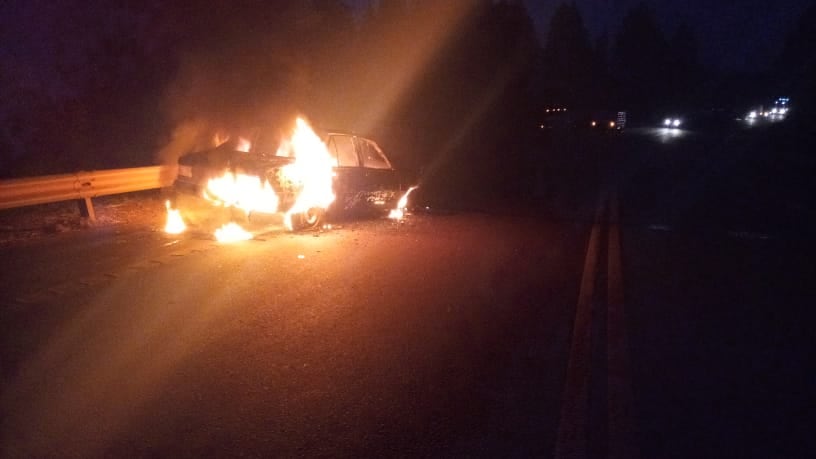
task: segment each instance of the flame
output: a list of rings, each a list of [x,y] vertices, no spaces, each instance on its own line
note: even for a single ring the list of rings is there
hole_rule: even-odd
[[[290,181],[297,186],[300,190],[294,204],[285,214],[284,221],[288,229],[292,229],[292,215],[305,212],[312,208],[318,208],[325,209],[334,201],[335,197],[332,187],[334,173],[333,169],[334,161],[324,143],[303,119],[297,117],[296,126],[289,144],[294,153],[295,161],[291,164],[285,166],[280,170],[283,178]]]
[[[251,148],[251,142],[243,137],[239,137],[238,142],[236,148],[237,151],[245,152],[249,152]]]
[[[222,176],[210,179],[204,193],[204,197],[217,205],[221,205],[225,207],[236,207],[249,213],[255,211],[267,213],[274,213],[278,211],[279,198],[267,179],[263,183],[259,177],[240,173],[235,173],[227,171]]]
[[[289,230],[293,229],[292,216],[316,208],[324,210],[334,201],[335,197],[332,187],[333,183],[335,161],[321,139],[303,119],[297,118],[291,137],[282,141],[276,156],[284,156],[294,158],[293,162],[282,167],[278,171],[277,179],[295,190],[294,203],[284,216],[284,223]],[[223,175],[210,179],[203,193],[203,197],[216,205],[241,209],[248,213],[254,212],[275,213],[279,211],[280,198],[271,184],[257,176],[230,171],[226,171]],[[249,149],[250,143],[244,139],[240,139],[242,145]],[[225,228],[221,228],[221,233],[227,237]]]
[[[228,135],[223,132],[219,131],[220,132],[216,132],[213,136],[212,142],[215,147],[219,147],[220,146],[229,140],[229,135]]]
[[[407,200],[410,193],[419,186],[411,186],[406,192],[399,200],[396,207],[389,212],[389,218],[394,219],[400,220],[404,217],[405,209],[407,205]]]
[[[220,242],[227,243],[242,241],[252,239],[252,234],[242,228],[241,226],[234,222],[230,222],[225,224],[220,228],[215,231],[216,240]]]
[[[179,234],[185,231],[186,226],[182,218],[178,209],[172,209],[169,200],[166,201],[167,217],[166,224],[164,229],[166,233],[171,234]]]

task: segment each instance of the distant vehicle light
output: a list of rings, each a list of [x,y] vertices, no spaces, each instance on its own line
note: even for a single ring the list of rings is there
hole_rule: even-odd
[[[591,126],[594,127],[597,125],[596,121],[591,121]]]
[[[663,122],[664,127],[669,128],[678,128],[682,123],[681,119],[672,117],[668,117],[670,118],[665,118]]]
[[[757,116],[757,111],[752,111],[747,115],[748,119],[755,119]]]

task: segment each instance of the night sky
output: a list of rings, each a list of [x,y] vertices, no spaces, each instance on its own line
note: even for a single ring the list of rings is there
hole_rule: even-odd
[[[768,65],[781,48],[785,35],[800,14],[808,4],[808,0],[653,0],[647,2],[656,12],[665,34],[670,35],[681,20],[693,26],[698,38],[700,57],[705,65],[727,71],[743,71]],[[573,0],[581,11],[586,25],[592,35],[597,36],[606,31],[613,38],[627,10],[643,0]],[[543,43],[551,14],[561,1],[524,0],[539,31],[539,36]]]
[[[168,45],[151,39],[149,18],[132,15],[117,21],[100,21],[99,11],[105,11],[106,0],[86,0],[82,2],[34,0],[10,0],[0,10],[0,59],[4,63],[0,71],[0,82],[13,82],[0,88],[10,88],[14,93],[2,94],[5,106],[0,108],[0,119],[10,106],[27,104],[17,94],[21,89],[55,101],[71,96],[76,82],[87,76],[89,68],[94,68],[95,63],[89,58],[89,29],[112,24],[128,24],[129,32],[141,37],[146,53]],[[714,74],[724,75],[734,72],[766,71],[780,53],[787,34],[795,25],[798,17],[813,0],[653,0],[644,2],[653,8],[666,37],[670,38],[679,24],[685,23],[691,26],[696,35],[699,61]],[[606,33],[611,46],[626,13],[643,0],[573,0],[580,10],[592,41]],[[535,24],[540,44],[544,46],[550,19],[562,0],[522,0]],[[359,12],[379,0],[342,0]]]
[[[779,52],[787,32],[810,0],[782,0],[778,1],[758,0],[653,0],[648,3],[656,12],[666,35],[670,35],[681,20],[691,24],[698,36],[700,60],[710,68],[726,71],[749,71],[753,68],[765,68]],[[35,1],[15,1],[0,13],[0,36],[3,44],[0,48],[0,57],[5,61],[13,54],[16,66],[8,71],[27,73],[29,82],[47,92],[61,92],[64,88],[54,87],[50,79],[48,56],[54,53],[50,48],[58,42],[48,36],[61,16],[59,2]],[[626,11],[642,0],[574,0],[582,12],[585,23],[593,39],[606,32],[612,42]],[[543,45],[551,15],[562,0],[523,0],[536,25],[540,41]],[[353,7],[360,9],[377,0],[344,0]],[[58,39],[60,45],[68,49],[72,47],[70,35]],[[41,76],[47,81],[39,81]]]
[[[753,67],[766,67],[778,53],[783,43],[785,34],[808,4],[809,0],[654,0],[645,2],[655,10],[666,35],[670,35],[681,20],[692,26],[697,34],[701,61],[708,66],[722,71],[750,71]],[[644,0],[571,0],[579,7],[586,25],[593,39],[606,32],[612,42],[626,11]],[[540,42],[544,43],[551,15],[562,0],[523,0],[537,28]],[[377,0],[345,0],[354,7],[361,9]]]

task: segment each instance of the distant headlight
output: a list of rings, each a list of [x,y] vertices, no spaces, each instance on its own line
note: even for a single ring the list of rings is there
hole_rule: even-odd
[[[669,127],[676,128],[680,126],[682,122],[679,118],[665,118],[663,124],[665,127]]]

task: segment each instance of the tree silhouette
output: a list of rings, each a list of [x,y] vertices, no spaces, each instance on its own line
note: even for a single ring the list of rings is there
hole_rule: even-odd
[[[702,79],[702,71],[698,59],[698,44],[693,28],[686,22],[681,22],[677,28],[669,43],[669,52],[667,56],[669,71],[664,77],[669,90],[665,101],[673,107],[688,109],[698,101]]]
[[[665,82],[670,76],[671,69],[668,44],[657,24],[654,14],[645,3],[640,3],[627,13],[616,39],[614,68],[621,81],[621,95],[630,107],[643,111],[666,104],[666,96],[670,92]]]
[[[61,17],[58,13],[69,6],[54,7],[52,21],[58,28],[50,39],[61,46],[51,56],[57,80],[69,91],[57,101],[34,86],[23,91],[12,71],[26,72],[14,62],[0,70],[0,91],[10,99],[19,94],[3,118],[9,121],[1,134],[6,157],[21,155],[40,168],[43,163],[55,168],[39,172],[62,172],[78,167],[111,167],[150,163],[156,150],[178,131],[188,134],[217,127],[236,128],[261,123],[274,129],[299,112],[321,126],[372,134],[385,143],[393,155],[417,166],[433,162],[443,152],[477,151],[482,154],[508,148],[525,131],[536,103],[530,96],[534,81],[532,75],[539,49],[531,19],[521,1],[457,0],[442,2],[394,0],[372,3],[372,8],[357,19],[342,0],[315,0],[308,2],[249,0],[206,5],[190,0],[175,2],[115,0],[95,3],[99,8],[76,8]],[[59,151],[60,159],[47,155]]]
[[[465,7],[457,21],[440,23],[441,13],[426,9],[407,13],[407,23],[391,23],[390,28],[400,32],[401,37],[390,39],[388,35],[377,37],[380,45],[385,47],[384,58],[377,64],[386,77],[395,78],[388,70],[401,64],[394,56],[405,57],[410,51],[404,50],[418,47],[417,38],[434,24],[445,26],[431,45],[432,52],[420,67],[411,67],[416,73],[400,99],[381,122],[376,134],[396,157],[417,168],[425,168],[425,177],[446,177],[443,181],[434,183],[448,187],[450,181],[463,180],[481,181],[482,185],[461,183],[460,189],[482,189],[490,183],[503,182],[505,170],[519,170],[515,163],[521,160],[517,146],[528,127],[535,104],[530,95],[533,84],[532,74],[536,57],[539,50],[532,21],[521,2],[503,1],[460,2]],[[383,99],[372,95],[370,101],[379,105]],[[437,9],[456,2],[439,2]],[[375,95],[378,88],[373,86],[368,89]],[[435,185],[426,184],[426,190]]]
[[[573,4],[562,3],[556,10],[552,18],[543,51],[543,81],[552,102],[583,106],[591,104],[596,100],[599,92],[597,84],[603,80],[600,62],[590,43],[589,37],[578,8]]]
[[[795,107],[794,114],[809,114],[800,118],[810,123],[810,114],[815,110],[816,96],[816,3],[809,6],[800,16],[797,23],[786,39],[784,47],[775,67],[777,84],[781,93],[789,94]]]

